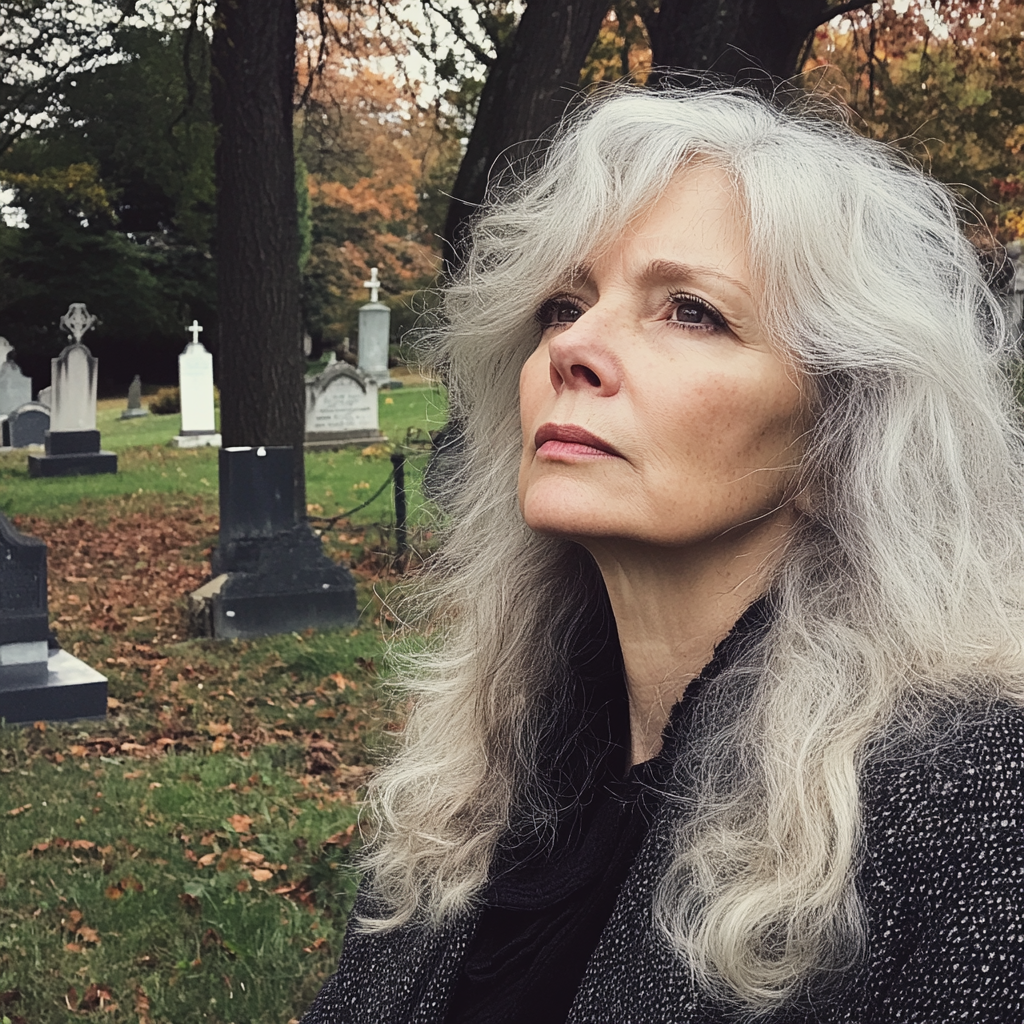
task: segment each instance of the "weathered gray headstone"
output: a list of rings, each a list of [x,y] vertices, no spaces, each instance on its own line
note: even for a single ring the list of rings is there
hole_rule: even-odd
[[[4,447],[23,448],[33,445],[45,445],[50,423],[49,409],[38,403],[29,402],[12,412],[4,421],[2,426]]]
[[[22,405],[30,401],[32,392],[31,379],[25,376],[15,362],[9,356],[0,361],[0,416],[9,414]],[[0,358],[4,353],[0,352]]]
[[[336,362],[327,366],[320,374],[306,378],[306,416],[305,437],[307,447],[340,447],[346,445],[369,444],[385,440],[379,429],[378,389],[375,382],[359,370],[344,363]]]
[[[47,599],[46,545],[42,540],[19,533],[4,516],[0,514],[0,717],[10,724],[46,720],[65,720],[105,717],[107,697],[105,677],[60,648],[50,633]]]
[[[29,476],[39,477],[117,473],[117,457],[113,452],[101,451],[100,434],[96,427],[97,360],[81,341],[82,336],[96,323],[97,318],[89,313],[83,303],[73,303],[60,321],[61,327],[72,335],[73,341],[51,363],[51,388],[50,427],[45,440],[46,454],[42,456],[29,455]]]
[[[181,416],[181,428],[173,443],[180,448],[211,446],[218,448],[221,444],[221,435],[216,431],[215,414],[213,365],[212,355],[198,339],[199,334],[203,329],[195,320],[187,329],[194,337],[179,356],[179,381]]]
[[[127,407],[121,414],[120,419],[129,419],[147,416],[149,414],[148,409],[142,408],[141,401],[141,382],[140,377],[137,373],[129,387],[128,396]]]
[[[363,283],[363,287],[370,290],[372,300],[359,308],[358,345],[358,368],[369,378],[374,381],[379,388],[400,387],[401,383],[391,379],[388,366],[390,335],[390,309],[378,300],[381,283],[378,278],[378,267],[371,270],[370,280]]]

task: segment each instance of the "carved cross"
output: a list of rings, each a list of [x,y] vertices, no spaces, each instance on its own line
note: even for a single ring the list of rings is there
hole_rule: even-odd
[[[199,333],[203,331],[203,327],[199,325],[197,320],[194,319],[192,324],[185,328],[187,331],[192,333],[192,339],[191,344],[199,344]]]
[[[379,289],[383,286],[378,278],[378,267],[371,268],[370,280],[363,283],[363,287],[369,289],[371,293],[370,297],[370,301],[374,303],[378,302]]]
[[[94,326],[98,319],[95,315],[89,314],[84,303],[71,303],[66,314],[61,317],[59,321],[61,328],[69,332],[72,336],[76,344],[80,343],[81,339],[88,330]]]

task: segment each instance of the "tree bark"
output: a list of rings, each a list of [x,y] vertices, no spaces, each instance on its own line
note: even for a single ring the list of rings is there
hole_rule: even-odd
[[[658,13],[648,22],[654,71],[649,82],[655,87],[671,84],[693,85],[694,80],[687,71],[708,72],[725,81],[748,85],[771,92],[779,82],[789,79],[799,71],[796,65],[807,38],[817,26],[844,12],[866,6],[867,2],[844,3],[830,7],[825,0],[662,0]]]
[[[611,0],[530,0],[510,41],[503,48],[489,71],[468,145],[453,188],[444,233],[444,254],[447,267],[454,268],[459,262],[459,247],[466,224],[484,199],[490,175],[502,172],[517,155],[513,148],[525,143],[540,142],[551,127],[557,124],[578,87],[579,74],[607,12]]]
[[[296,23],[295,0],[217,0],[212,49],[212,102],[218,134],[216,153],[216,236],[219,330],[217,351],[224,444],[228,446],[292,445],[296,453],[296,511],[305,516],[303,457],[304,425],[303,361],[300,320],[297,211],[292,127]]]

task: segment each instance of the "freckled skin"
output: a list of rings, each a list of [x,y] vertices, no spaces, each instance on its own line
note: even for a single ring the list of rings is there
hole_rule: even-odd
[[[592,553],[605,581],[618,627],[629,689],[634,762],[654,755],[668,711],[748,604],[762,592],[797,514],[791,492],[809,416],[800,376],[772,346],[757,317],[758,286],[747,263],[747,227],[722,171],[700,164],[679,174],[662,199],[573,285],[541,306],[541,340],[521,371],[520,392],[523,447],[518,497],[525,521],[533,530],[578,541]],[[579,445],[535,442],[539,427],[575,424],[615,450],[614,458]]]

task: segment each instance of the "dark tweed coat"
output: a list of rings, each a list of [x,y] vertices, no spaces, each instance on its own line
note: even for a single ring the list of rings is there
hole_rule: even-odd
[[[1024,1024],[1024,709],[998,705],[947,731],[945,743],[873,766],[863,781],[865,840],[858,886],[867,913],[869,949],[859,966],[771,1018],[773,1022],[950,1024],[955,1021]],[[694,987],[687,970],[659,938],[651,924],[652,895],[668,851],[678,806],[665,806],[648,835],[587,968],[568,1021],[615,1024],[713,1024],[740,1019]],[[349,932],[336,974],[330,978],[302,1020],[302,1024],[443,1024],[448,1000],[477,921],[469,916],[440,931],[410,926],[374,937]],[[358,908],[372,916],[372,904],[364,892]]]

